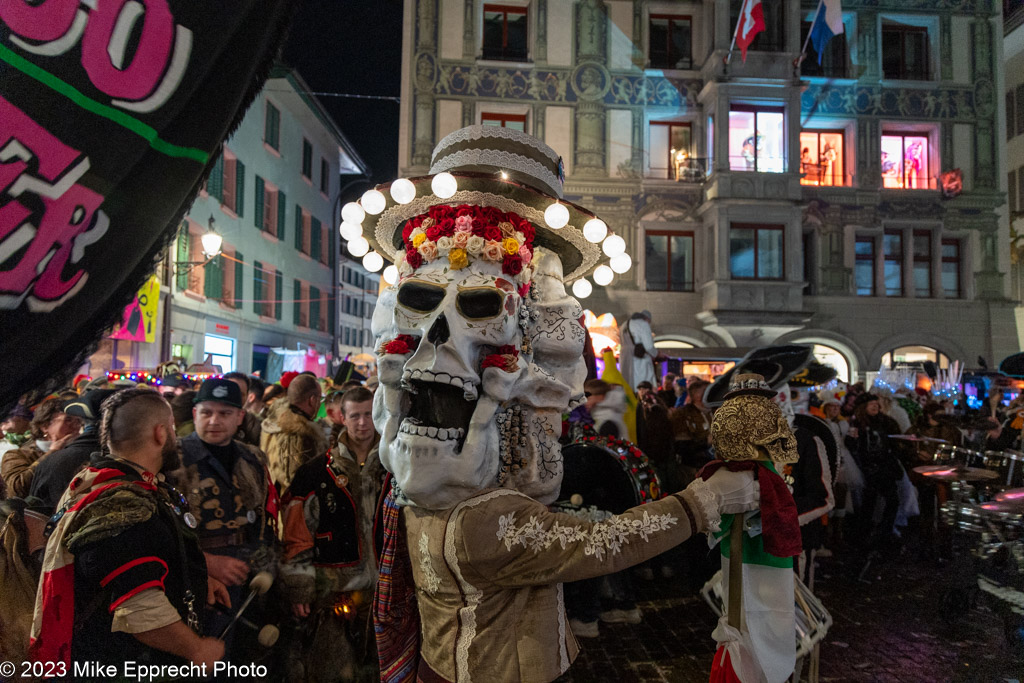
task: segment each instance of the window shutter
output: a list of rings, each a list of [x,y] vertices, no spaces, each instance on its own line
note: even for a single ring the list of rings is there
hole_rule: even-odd
[[[222,284],[222,279],[223,271],[220,254],[207,263],[204,267],[205,272],[204,279],[204,295],[209,299],[218,300],[221,298],[223,289]]]
[[[234,266],[234,293],[235,297],[234,304],[234,309],[241,309],[244,296],[243,293],[244,277],[243,273],[244,267],[244,261],[242,253],[236,250],[234,254],[235,261]]]
[[[255,175],[255,194],[254,217],[254,225],[262,231],[263,227],[265,192],[264,180],[259,175]]]
[[[214,197],[219,201],[223,202],[223,186],[224,166],[223,151],[222,148],[218,151],[218,156],[208,177],[207,184],[207,191],[210,196]]]
[[[328,327],[327,332],[334,334],[336,327],[336,301],[334,297],[328,296],[326,300],[328,319]]]
[[[309,327],[316,330],[320,330],[320,292],[318,288],[311,286],[310,289],[310,302],[309,306],[310,316]]]
[[[283,291],[283,276],[281,271],[275,271],[274,303],[274,317],[278,320],[282,320],[282,307],[281,294]]]
[[[180,264],[187,262],[189,259],[190,248],[189,243],[190,235],[186,224],[183,224],[179,230],[176,258],[176,262]],[[176,284],[178,291],[185,291],[188,287],[188,268],[184,266],[178,266],[177,280]]]
[[[278,193],[277,216],[277,233],[276,235],[282,242],[285,238],[286,230],[286,196],[284,192],[279,190]]]
[[[236,171],[235,206],[234,210],[238,217],[243,217],[244,201],[245,173],[244,165],[240,160],[236,160]]]
[[[253,284],[254,282],[253,307],[254,312],[258,315],[262,315],[262,301],[264,297],[264,289],[263,285],[264,279],[263,264],[255,260],[253,265],[254,271]]]
[[[296,327],[300,325],[302,303],[301,305],[301,281],[298,279],[294,279],[293,292],[293,323]]]
[[[336,254],[337,248],[335,231],[328,228],[326,233],[328,237],[328,266],[333,270],[336,265]]]
[[[295,206],[295,223],[294,221],[295,231],[294,246],[297,251],[302,251],[302,233],[303,213],[301,208],[297,203]]]
[[[314,216],[311,220],[311,241],[310,256],[315,260],[320,260],[320,245],[321,241],[320,228],[320,223]]]

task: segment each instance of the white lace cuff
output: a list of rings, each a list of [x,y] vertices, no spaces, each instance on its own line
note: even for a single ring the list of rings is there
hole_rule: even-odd
[[[718,509],[718,504],[716,495],[707,485],[703,480],[698,478],[689,484],[686,489],[693,497],[701,508],[701,512],[705,519],[707,524],[707,530],[715,532],[720,531],[721,516]]]

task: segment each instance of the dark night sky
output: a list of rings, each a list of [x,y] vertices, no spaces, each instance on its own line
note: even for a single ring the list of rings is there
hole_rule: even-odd
[[[367,95],[399,96],[400,85],[403,0],[305,0],[304,5],[297,15],[283,54],[284,61],[297,69],[312,90]],[[393,179],[396,173],[399,120],[398,102],[320,96],[319,100],[371,170],[373,182],[380,183]],[[366,190],[367,184],[350,189],[343,199],[350,199]]]

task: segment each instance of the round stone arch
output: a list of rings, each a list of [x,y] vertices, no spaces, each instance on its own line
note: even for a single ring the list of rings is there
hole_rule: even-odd
[[[804,329],[785,334],[775,340],[774,344],[799,344],[827,346],[837,352],[845,359],[849,369],[850,382],[856,382],[863,373],[871,369],[864,354],[858,345],[851,339],[833,331],[818,329]]]
[[[894,349],[907,346],[922,346],[931,348],[946,355],[950,360],[959,360],[966,361],[968,357],[963,348],[958,344],[950,339],[926,332],[910,332],[893,335],[885,338],[872,349],[869,358],[875,368],[879,367],[884,354]]]

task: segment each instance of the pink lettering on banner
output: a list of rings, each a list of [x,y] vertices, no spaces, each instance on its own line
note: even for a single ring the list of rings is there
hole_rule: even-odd
[[[145,14],[136,14],[139,3],[134,0],[104,0],[90,15],[82,43],[82,63],[94,85],[109,96],[139,101],[154,91],[159,82],[171,53],[175,30],[174,20],[165,0],[143,0]],[[134,26],[139,21],[143,22],[137,48],[128,65],[122,64]]]
[[[26,0],[2,0],[0,4],[0,19],[16,34],[26,39],[37,41],[53,41],[66,34],[72,26],[80,0],[46,0],[36,3],[31,3]]]
[[[60,141],[5,99],[0,96],[0,200],[3,204],[0,208],[0,309],[14,309],[26,300],[29,309],[36,312],[53,310],[79,292],[89,277],[81,268],[65,279],[66,266],[80,262],[88,246],[98,241],[107,231],[110,219],[99,209],[104,197],[77,183],[89,168],[88,158]]]

